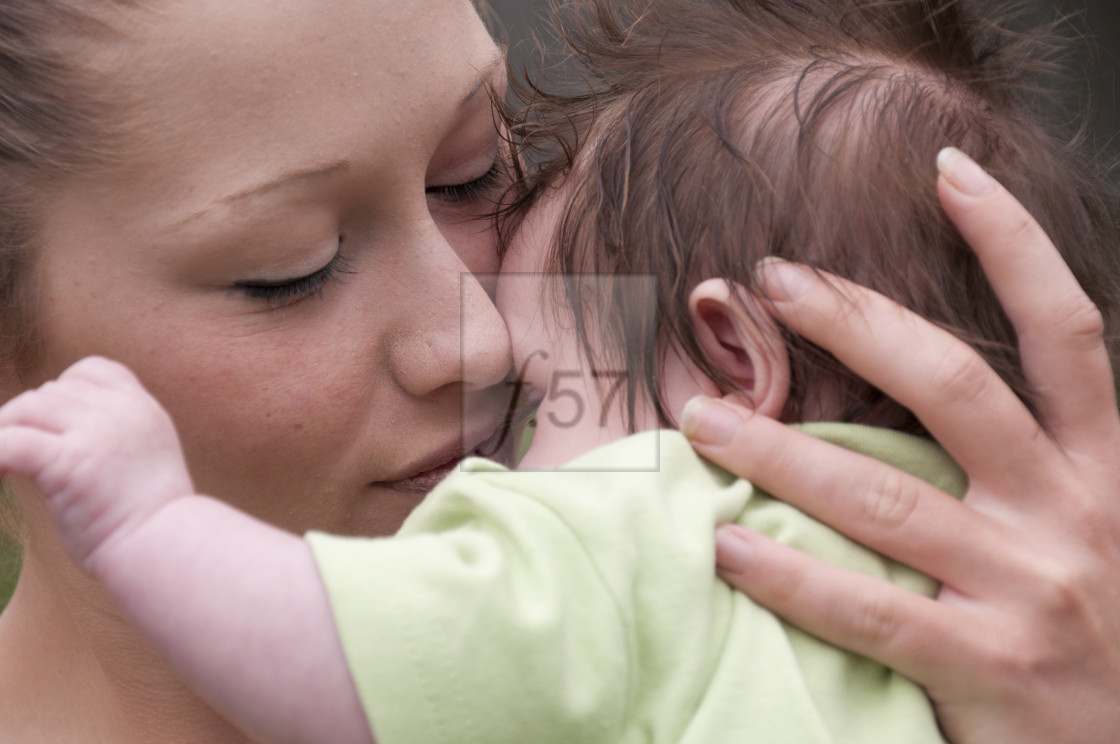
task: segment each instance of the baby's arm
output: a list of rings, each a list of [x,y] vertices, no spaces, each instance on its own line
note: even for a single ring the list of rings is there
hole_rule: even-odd
[[[30,477],[43,495],[62,542],[76,562],[103,583],[128,618],[210,703],[251,734],[276,742],[371,742],[372,738],[344,658],[322,582],[308,545],[298,537],[261,523],[216,500],[196,495],[170,418],[125,367],[105,359],[89,358],[72,366],[58,380],[14,399],[0,409],[0,473]]]

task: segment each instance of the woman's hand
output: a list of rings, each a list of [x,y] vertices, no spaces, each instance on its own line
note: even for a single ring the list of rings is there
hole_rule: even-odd
[[[943,159],[939,188],[945,209],[974,248],[1018,333],[1024,367],[1039,396],[1046,432],[992,370],[964,344],[879,295],[837,279],[826,281],[791,264],[769,266],[766,285],[784,322],[796,332],[831,351],[849,367],[913,410],[969,475],[971,485],[963,503],[888,466],[829,445],[770,420],[720,402],[707,405],[683,424],[699,452],[872,548],[926,572],[944,583],[936,601],[821,563],[740,527],[721,528],[718,558],[722,577],[793,623],[833,643],[879,660],[923,685],[934,702],[945,733],[955,744],[1048,742],[1113,743],[1120,737],[1120,423],[1112,371],[1103,343],[1101,318],[1039,226],[1007,192],[965,158],[951,154]]]

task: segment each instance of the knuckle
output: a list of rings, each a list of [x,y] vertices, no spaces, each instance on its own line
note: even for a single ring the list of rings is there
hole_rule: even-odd
[[[1083,550],[1082,556],[1091,555],[1095,557],[1095,563],[1108,560],[1114,565],[1120,564],[1120,534],[1110,516],[1111,506],[1102,501],[1101,494],[1111,495],[1113,487],[1094,487],[1083,482],[1071,479],[1063,486],[1054,487],[1053,492],[1061,494],[1062,511],[1061,518],[1066,534],[1072,537]],[[1090,566],[1067,565],[1063,570],[1069,574],[1068,578],[1082,584],[1086,580],[1078,576],[1092,570]],[[1107,579],[1101,577],[1104,586],[1109,585]]]
[[[770,574],[765,584],[760,588],[764,590],[768,589],[768,603],[781,614],[787,614],[797,603],[804,591],[808,576],[806,567],[799,563],[794,563],[786,568],[779,577],[777,572]]]
[[[806,304],[811,300],[812,304],[787,315],[786,319],[796,327],[798,331],[811,337],[822,338],[840,328],[850,328],[855,329],[868,327],[867,311],[872,297],[871,293],[864,288],[850,283],[831,275],[824,275],[819,286],[821,290],[806,294]]]
[[[1103,346],[1105,325],[1103,315],[1097,306],[1081,292],[1077,291],[1068,299],[1054,310],[1054,324],[1060,331],[1070,345],[1079,350],[1094,350]]]
[[[1086,653],[1099,628],[1105,626],[1093,612],[1093,580],[1083,567],[1053,562],[1037,570],[1027,605],[1021,605],[1013,623],[1000,628],[999,632],[990,634],[990,641],[981,651],[982,664],[989,672],[1009,686],[1019,685],[1028,680],[1038,681],[1060,675]]]
[[[851,613],[853,635],[869,647],[878,647],[889,643],[897,636],[899,628],[899,619],[896,605],[891,599],[887,592],[881,589],[869,589],[856,600]]]
[[[1043,635],[1023,629],[1014,629],[1009,631],[1005,629],[1003,637],[993,642],[988,658],[989,668],[994,674],[995,678],[1003,681],[1003,687],[1013,689],[1024,684],[1033,684],[1059,675],[1062,668],[1070,662],[1070,652],[1055,634]]]
[[[1022,209],[1017,209],[1015,218],[1010,227],[1008,245],[1033,245],[1043,241],[1049,242],[1049,238],[1034,218]]]
[[[783,472],[778,468],[785,467],[791,455],[783,444],[783,438],[779,436],[771,436],[768,422],[758,420],[757,416],[749,416],[742,420],[732,447],[714,454],[723,455],[719,463],[742,477],[753,480],[759,472]]]
[[[1063,626],[1086,618],[1090,613],[1091,598],[1094,594],[1094,585],[1100,585],[1091,575],[1091,571],[1080,562],[1067,560],[1060,562],[1051,562],[1042,568],[1042,579],[1035,584],[1036,601],[1042,617],[1051,619],[1052,623]]]
[[[845,285],[838,284],[836,280],[828,282],[828,290],[832,292],[835,312],[833,318],[839,318],[843,325],[855,328],[862,327],[869,327],[868,310],[873,301],[873,296],[867,289],[857,286]]]
[[[1002,687],[1009,687],[1020,684],[1032,674],[1032,670],[1038,666],[1037,646],[1023,640],[1020,628],[1001,628],[999,633],[992,634],[984,645],[973,649],[979,662],[979,667],[985,670],[987,675],[996,680],[1002,680]]]
[[[859,516],[862,522],[880,530],[895,531],[907,524],[917,508],[920,497],[920,487],[918,483],[901,472],[890,468],[884,468],[877,471],[872,482],[872,486],[863,499],[857,501],[862,512]]]
[[[25,404],[29,406],[43,406],[55,401],[59,398],[66,396],[66,391],[70,389],[72,385],[69,381],[60,378],[53,380],[49,380],[36,389],[28,391],[21,396]]]
[[[943,355],[932,377],[934,386],[942,391],[943,401],[961,404],[971,404],[983,399],[989,392],[994,374],[977,353],[963,344],[955,344]]]
[[[76,362],[62,372],[58,379],[63,380],[74,379],[83,380],[96,375],[97,371],[101,368],[105,360],[99,357],[85,357]]]

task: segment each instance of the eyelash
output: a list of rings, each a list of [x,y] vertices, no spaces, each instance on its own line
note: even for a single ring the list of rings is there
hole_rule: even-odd
[[[273,282],[236,282],[235,286],[250,299],[264,301],[276,309],[296,303],[313,295],[322,296],[326,284],[333,281],[341,281],[342,275],[356,273],[348,267],[350,262],[340,251],[325,266],[306,276]]]
[[[470,203],[484,197],[492,196],[494,191],[504,182],[504,170],[499,160],[495,161],[491,167],[484,175],[468,183],[429,187],[425,190],[427,194],[437,196],[447,201],[462,203]]]
[[[355,273],[349,268],[349,260],[339,252],[322,268],[306,276],[274,282],[259,282],[251,281],[235,282],[235,286],[248,298],[265,302],[276,309],[296,303],[312,295],[322,296],[325,285],[332,281],[340,281],[342,275]],[[496,160],[485,174],[467,183],[428,187],[425,192],[453,203],[471,203],[491,195],[504,181],[504,170],[500,161]]]

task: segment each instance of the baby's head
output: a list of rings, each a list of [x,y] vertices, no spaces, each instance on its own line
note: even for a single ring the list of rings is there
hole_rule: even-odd
[[[1028,35],[1015,36],[971,18],[959,2],[835,0],[587,0],[566,5],[560,34],[588,72],[592,93],[569,96],[536,94],[525,142],[552,148],[524,201],[556,216],[550,252],[536,265],[561,274],[656,275],[657,316],[631,312],[632,297],[609,294],[592,315],[577,312],[576,327],[583,335],[592,326],[597,340],[585,350],[629,371],[635,397],[651,390],[661,422],[673,424],[659,376],[668,353],[678,355],[726,391],[752,392],[741,343],[782,333],[788,355],[788,394],[778,413],[786,420],[835,420],[922,431],[912,414],[841,367],[828,353],[779,329],[756,294],[756,265],[772,255],[842,276],[882,293],[969,342],[1028,404],[1033,396],[1021,370],[1016,336],[974,256],[943,213],[936,194],[936,156],[947,145],[965,150],[1017,196],[1058,244],[1077,279],[1105,316],[1107,333],[1114,335],[1120,311],[1116,198],[1106,180],[1089,172],[1086,159],[1053,135],[1039,112],[1037,90],[1026,68],[1043,41]],[[711,279],[726,280],[728,305],[713,295]]]

